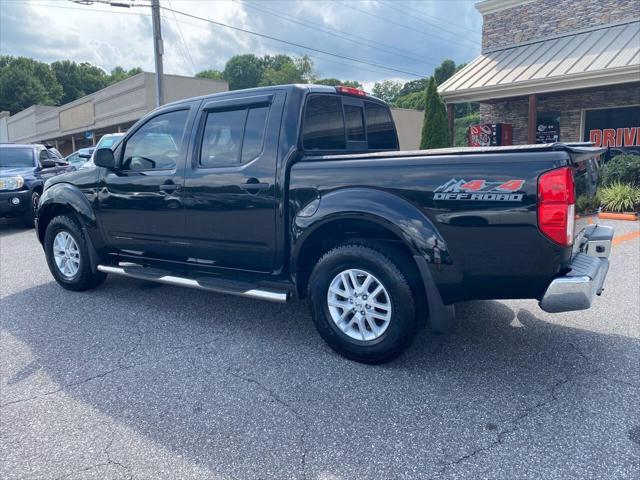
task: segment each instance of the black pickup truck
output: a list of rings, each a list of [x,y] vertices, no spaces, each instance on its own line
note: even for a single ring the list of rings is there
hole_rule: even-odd
[[[334,350],[359,362],[378,363],[392,359],[408,346],[418,325],[429,316],[432,330],[444,331],[451,327],[456,302],[473,299],[538,298],[542,310],[557,312],[588,308],[604,286],[613,231],[608,227],[582,225],[574,213],[576,189],[585,195],[593,194],[601,149],[563,144],[399,152],[397,133],[387,104],[358,90],[345,87],[293,85],[228,92],[164,105],[141,119],[113,149],[98,149],[93,157],[96,167],[66,174],[47,181],[38,209],[37,232],[53,276],[62,287],[75,291],[96,287],[112,274],[280,302],[309,296],[314,324]]]

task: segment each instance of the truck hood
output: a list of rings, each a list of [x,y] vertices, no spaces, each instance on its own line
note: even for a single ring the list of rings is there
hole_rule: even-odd
[[[0,167],[0,176],[4,177],[19,176],[25,177],[28,176],[32,176],[34,172],[34,167]]]

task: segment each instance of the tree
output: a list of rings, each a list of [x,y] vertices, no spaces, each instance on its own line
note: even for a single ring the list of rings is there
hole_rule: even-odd
[[[262,58],[264,69],[262,77],[259,86],[266,86],[300,83],[309,83],[313,81],[314,77],[313,61],[307,56],[297,57],[291,57],[287,55],[280,55],[272,56],[266,55]]]
[[[403,86],[401,82],[394,81],[390,80],[386,80],[382,82],[376,82],[372,90],[372,94],[388,103],[393,103],[397,98]]]
[[[0,61],[0,110],[8,110],[12,115],[35,104],[48,105],[58,105],[63,95],[63,89],[48,64],[25,57],[13,57],[1,56]]]
[[[435,68],[433,75],[437,86],[441,85],[443,83],[457,72],[456,65],[454,61],[450,59],[445,59],[439,66]]]
[[[447,117],[445,106],[437,91],[437,86],[435,78],[431,76],[426,93],[426,106],[425,110],[420,149],[429,149],[442,148],[450,146],[450,140]]]
[[[218,70],[208,69],[209,70],[204,70],[200,72],[196,73],[195,77],[198,78],[203,78],[213,80],[224,80],[224,72]]]
[[[410,81],[405,83],[399,93],[399,97],[403,97],[412,93],[423,92],[426,90],[428,83],[428,78],[421,78],[421,79]]]
[[[51,68],[55,75],[63,90],[63,95],[61,101],[64,104],[86,95],[92,93],[105,87],[109,84],[109,78],[105,72],[100,68],[89,63],[78,63],[67,60],[52,63]]]
[[[261,82],[264,70],[263,61],[253,54],[247,54],[243,55],[238,55],[234,56],[225,64],[224,77],[228,81],[230,90],[234,90],[257,87]]]
[[[341,80],[336,78],[330,77],[331,78],[318,79],[314,80],[314,83],[319,85],[338,86],[347,86],[357,88],[362,90],[363,86],[360,82],[351,80]]]
[[[130,77],[138,74],[143,72],[142,68],[138,67],[133,68],[127,71],[122,66],[115,66],[108,77],[108,84],[110,85],[117,82],[124,80]]]
[[[404,96],[398,97],[395,103],[395,107],[410,109],[421,110],[425,110],[425,104],[426,98],[424,89],[423,91],[414,92]]]

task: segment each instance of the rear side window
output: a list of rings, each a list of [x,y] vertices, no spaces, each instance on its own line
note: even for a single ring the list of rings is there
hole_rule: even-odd
[[[370,102],[365,102],[366,121],[367,125],[368,148],[374,150],[397,149],[397,140],[393,121],[389,111],[386,107]]]
[[[200,155],[200,167],[207,168],[235,165],[253,160],[262,152],[268,115],[269,107],[256,107],[236,110],[218,111],[208,112],[203,134]]]
[[[345,132],[345,126],[342,108],[342,102],[340,96],[336,95],[314,95],[309,98],[306,105],[303,132],[303,145],[305,150],[344,150],[346,147]]]
[[[200,166],[205,167],[220,166],[226,164],[239,164],[243,129],[247,112],[244,110],[217,111],[208,113],[203,136],[200,159]]]
[[[250,161],[257,157],[262,151],[264,140],[269,107],[261,107],[249,109],[247,117],[242,150],[242,156],[241,158],[243,163]]]

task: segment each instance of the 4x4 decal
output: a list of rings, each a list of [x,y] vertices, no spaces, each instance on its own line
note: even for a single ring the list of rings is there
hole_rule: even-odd
[[[508,202],[522,201],[524,197],[524,193],[519,193],[524,185],[525,181],[516,179],[509,180],[502,182],[493,182],[482,179],[476,179],[469,181],[452,179],[436,188],[434,192],[434,200],[459,200],[482,201],[510,201]]]

